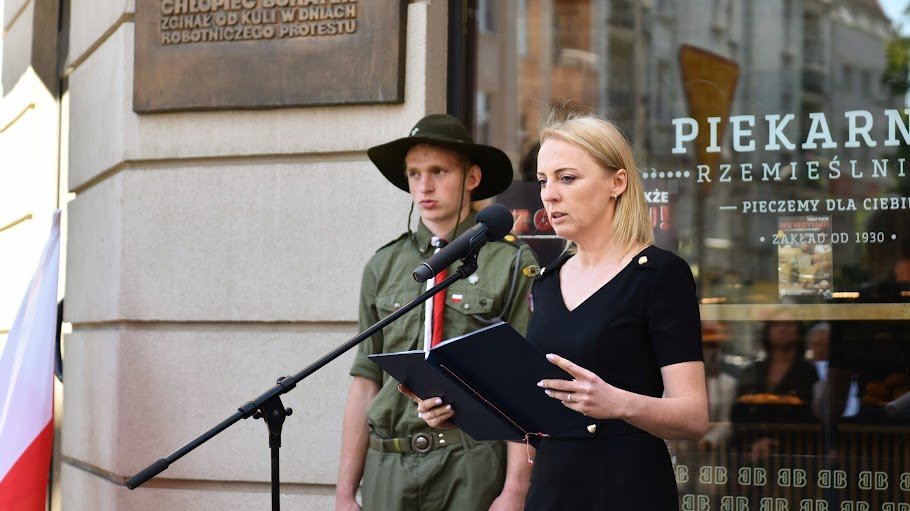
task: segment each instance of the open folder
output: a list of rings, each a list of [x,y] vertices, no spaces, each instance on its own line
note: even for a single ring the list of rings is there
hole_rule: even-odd
[[[380,367],[423,399],[438,396],[455,408],[454,424],[476,440],[529,440],[536,445],[541,436],[582,436],[592,420],[566,407],[559,401],[545,395],[544,390],[536,385],[541,379],[573,379],[568,373],[551,363],[520,334],[507,323],[499,323],[441,343],[427,352],[421,350],[369,355]]]

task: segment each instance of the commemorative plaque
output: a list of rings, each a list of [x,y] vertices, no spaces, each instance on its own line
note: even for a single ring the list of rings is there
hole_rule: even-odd
[[[314,105],[396,103],[403,102],[406,0],[136,0],[133,110],[139,113],[188,110],[248,109]]]

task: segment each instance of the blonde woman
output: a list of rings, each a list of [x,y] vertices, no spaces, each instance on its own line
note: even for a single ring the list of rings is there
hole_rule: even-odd
[[[526,510],[638,510],[657,511],[678,509],[678,498],[671,462],[664,439],[700,439],[708,427],[708,412],[699,315],[693,278],[687,263],[672,253],[653,246],[653,235],[644,195],[627,141],[611,123],[585,112],[555,111],[541,131],[537,171],[541,197],[554,231],[572,244],[565,254],[541,273],[533,287],[534,315],[528,327],[528,340],[575,379],[542,381],[538,384],[547,395],[573,410],[590,418],[589,426],[562,438],[543,437],[536,452]],[[456,411],[428,400],[419,403],[418,410],[431,427],[447,427]]]
[[[573,376],[574,380],[544,380],[539,384],[550,397],[592,420],[587,430],[568,438],[543,438],[537,450],[526,510],[577,509],[667,510],[679,508],[672,465],[664,439],[700,439],[709,426],[699,314],[694,281],[688,265],[675,254],[653,246],[653,234],[644,195],[628,142],[614,125],[587,112],[555,111],[542,130],[538,166],[541,198],[555,232],[572,243],[566,254],[544,272],[533,288],[535,315],[529,326],[528,339],[552,361]]]

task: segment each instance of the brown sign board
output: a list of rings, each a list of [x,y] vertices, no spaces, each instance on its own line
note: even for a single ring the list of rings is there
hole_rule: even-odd
[[[688,45],[681,45],[679,52],[680,66],[683,82],[683,86],[691,117],[695,118],[699,126],[699,132],[695,141],[696,157],[698,162],[714,167],[719,153],[708,152],[711,129],[707,118],[714,117],[720,118],[715,141],[722,141],[729,113],[732,106],[739,76],[739,66],[737,62],[704,49]],[[706,191],[710,191],[711,183],[707,182],[703,184]]]
[[[139,113],[189,110],[250,109],[316,105],[401,103],[404,99],[406,0],[136,0],[133,110]]]

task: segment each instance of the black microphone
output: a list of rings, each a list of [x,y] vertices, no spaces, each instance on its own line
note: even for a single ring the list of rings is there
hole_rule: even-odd
[[[412,274],[416,281],[423,282],[429,279],[458,260],[466,257],[477,250],[490,240],[497,240],[503,238],[512,228],[514,222],[510,209],[500,204],[493,204],[477,214],[476,218],[477,224],[466,231],[445,246],[416,268]]]

